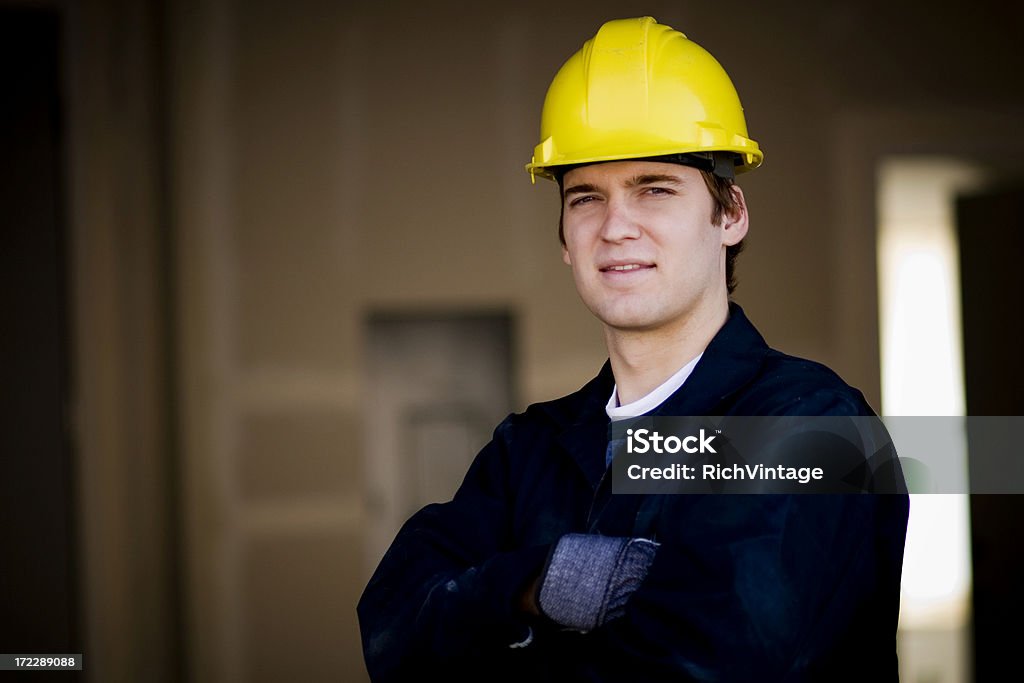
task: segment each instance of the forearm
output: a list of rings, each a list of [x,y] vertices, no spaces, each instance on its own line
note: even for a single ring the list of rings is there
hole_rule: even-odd
[[[631,595],[625,614],[589,634],[575,679],[590,680],[589,673],[632,668],[637,679],[652,680],[718,677],[722,680],[780,680],[799,668],[831,667],[817,679],[834,681],[843,669],[857,670],[853,663],[836,664],[832,652],[879,651],[879,640],[894,639],[898,601],[898,542],[880,544],[883,529],[892,529],[895,537],[905,525],[905,511],[898,496],[706,496],[696,507],[680,499],[681,508],[666,510],[679,532],[663,536],[656,560],[640,588]]]
[[[484,555],[490,549],[474,549],[446,530],[466,525],[456,521],[453,509],[433,505],[413,518],[399,534],[367,586],[358,607],[367,667],[374,681],[405,680],[423,664],[455,669],[489,653],[498,651],[526,637],[528,617],[519,610],[519,599],[527,583],[540,571],[549,548],[540,546]]]

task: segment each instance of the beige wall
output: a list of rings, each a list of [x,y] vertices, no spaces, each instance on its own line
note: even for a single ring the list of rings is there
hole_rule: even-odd
[[[105,346],[112,366],[81,392],[80,401],[112,413],[80,449],[85,462],[106,463],[110,473],[95,485],[129,491],[150,474],[119,469],[137,457],[144,468],[177,461],[181,477],[183,654],[197,681],[278,680],[301,661],[305,680],[360,680],[364,675],[353,607],[367,578],[364,436],[364,321],[371,310],[511,309],[517,317],[519,407],[575,389],[595,372],[605,357],[598,327],[578,301],[556,245],[557,202],[553,185],[532,186],[522,168],[532,152],[546,83],[563,60],[606,19],[645,11],[681,29],[720,58],[741,92],[752,136],[767,150],[765,167],[742,180],[753,216],[748,250],[740,260],[738,299],[774,347],[827,362],[878,404],[872,169],[874,160],[891,151],[934,151],[952,131],[1002,124],[1024,105],[998,74],[1018,71],[1024,58],[991,32],[1020,23],[1020,10],[890,9],[886,3],[847,3],[671,2],[514,3],[502,8],[466,3],[279,1],[180,0],[141,15],[113,2],[89,3],[96,21],[71,23],[72,52],[98,71],[76,71],[72,146],[90,153],[75,167],[75,232],[83,245],[94,241],[146,257],[158,225],[167,226],[175,276],[162,285],[175,308],[169,337],[143,324],[148,304],[122,303],[107,313],[123,317],[117,343],[154,353],[177,389],[167,403],[158,379],[104,391],[103,379],[127,370]],[[158,611],[147,617],[97,569],[85,584],[96,662],[97,680],[132,680],[131,668],[117,665],[142,643],[159,653],[172,620]],[[86,556],[96,558],[110,539],[130,539],[111,555],[140,578],[135,592],[164,606],[172,588],[142,570],[172,546],[137,546],[115,514],[142,514],[151,533],[172,532],[165,500],[129,497],[117,511],[85,494]],[[143,452],[105,450],[103,437],[126,439],[140,423],[115,407],[140,400],[173,421],[175,447],[159,441]],[[86,320],[118,291],[143,295],[153,273],[124,268],[118,282],[77,278],[79,317]],[[81,321],[79,374],[87,375],[102,334]],[[75,252],[80,271],[100,278],[112,257],[83,248]],[[995,135],[961,150],[987,159],[1000,149]],[[138,622],[156,624],[153,637],[132,630]],[[145,439],[159,438],[162,426],[143,424]],[[117,598],[111,606],[97,601],[98,589]],[[930,134],[919,133],[921,120],[938,121]],[[156,116],[152,86],[166,108]],[[159,167],[167,182],[146,175]],[[99,199],[89,190],[104,178]]]

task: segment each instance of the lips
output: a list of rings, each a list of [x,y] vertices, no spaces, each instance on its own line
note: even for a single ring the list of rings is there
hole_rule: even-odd
[[[652,269],[656,267],[653,263],[645,261],[616,260],[607,262],[599,265],[600,272],[615,273],[626,273],[644,270]]]

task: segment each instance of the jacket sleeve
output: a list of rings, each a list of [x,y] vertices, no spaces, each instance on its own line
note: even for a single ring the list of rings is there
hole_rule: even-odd
[[[895,637],[899,600],[899,583],[909,504],[906,494],[794,495],[765,494],[759,495],[654,495],[647,503],[658,505],[658,553],[645,580],[631,596],[623,616],[578,639],[579,653],[568,676],[577,680],[716,681],[895,680]],[[854,406],[822,400],[802,406],[812,415],[850,415]],[[614,496],[610,505],[626,505],[628,497]]]
[[[508,489],[508,457],[500,435],[510,426],[508,419],[497,428],[494,439],[478,455],[452,501],[423,508],[405,523],[366,587],[357,608],[367,669],[373,681],[411,680],[423,673],[423,667],[472,670],[475,660],[488,661],[507,656],[511,644],[524,640],[530,632],[526,618],[517,611],[517,599],[545,562],[548,546],[510,548]]]
[[[845,659],[852,680],[879,680],[878,671],[895,671],[895,629],[897,621],[900,560],[906,521],[906,496],[850,495],[766,495],[707,495],[674,513],[675,500],[666,507],[667,517],[673,517],[680,529],[661,537],[661,547],[646,579],[628,601],[624,615],[589,634],[575,663],[577,680],[724,680],[848,680],[834,675]],[[864,667],[870,676],[853,676],[856,667]]]

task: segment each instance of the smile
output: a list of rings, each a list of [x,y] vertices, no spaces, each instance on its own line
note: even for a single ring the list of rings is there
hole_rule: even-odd
[[[630,263],[632,264],[613,265],[600,268],[601,272],[626,272],[645,269],[650,269],[656,267],[652,264],[646,264]]]

